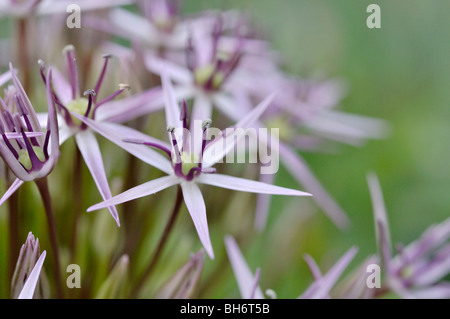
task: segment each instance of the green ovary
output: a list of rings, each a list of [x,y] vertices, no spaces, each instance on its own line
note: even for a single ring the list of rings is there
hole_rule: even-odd
[[[292,129],[291,125],[288,124],[285,118],[281,117],[276,117],[267,121],[266,124],[269,129],[278,129],[278,134],[280,139],[284,141],[289,141],[295,134],[294,130]]]
[[[78,98],[67,103],[66,106],[69,111],[75,113],[82,115],[86,115],[85,114],[88,108],[89,100],[85,98]],[[74,117],[72,117],[72,122],[73,120],[74,124],[81,125],[81,121],[78,119]]]
[[[213,65],[209,64],[196,68],[194,72],[194,77],[195,81],[197,84],[202,86],[206,84],[206,83],[210,78],[213,74],[215,69]]]
[[[19,149],[19,154],[18,161],[28,170],[32,169],[32,163],[28,153],[26,149],[21,149],[20,151]],[[33,149],[36,155],[41,162],[45,162],[45,156],[42,149],[41,148],[37,146],[33,146]]]
[[[196,155],[192,153],[181,152],[180,158],[182,163],[181,166],[181,170],[183,174],[183,175],[187,176],[193,167],[198,167],[199,163],[199,157]]]

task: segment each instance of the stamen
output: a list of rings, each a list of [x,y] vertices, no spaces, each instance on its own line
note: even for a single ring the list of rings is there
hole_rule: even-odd
[[[15,97],[16,107],[19,113],[23,118],[26,124],[26,127],[29,132],[33,132],[33,128],[29,119],[27,115],[29,114],[28,110],[24,104],[22,97],[16,94]],[[39,144],[36,138],[34,137],[30,139],[32,140],[31,141],[34,146],[39,146]]]
[[[104,64],[100,75],[96,85],[94,89],[96,93],[97,92],[98,93],[99,91],[105,75],[108,64],[109,59],[113,56],[109,54],[106,54],[101,57],[104,59]]]
[[[79,95],[79,83],[77,66],[75,54],[75,50],[73,45],[68,45],[63,49],[63,53],[67,55],[68,69],[69,75],[72,91],[72,99],[75,100]]]
[[[142,140],[130,139],[123,139],[124,142],[142,145],[144,145],[156,148],[164,152],[171,158],[171,151],[165,147],[159,144],[150,142],[146,142]]]
[[[5,123],[7,127],[10,132],[14,132],[15,130],[15,126],[14,121],[12,117],[12,116],[8,110],[4,110],[3,112],[4,118],[6,123]]]
[[[95,110],[103,104],[112,100],[124,91],[130,88],[128,85],[124,84],[119,84],[119,90],[118,90],[109,96],[100,101],[101,102],[96,103],[96,105]]]
[[[25,143],[29,158],[31,162],[31,169],[27,169],[30,170],[35,169],[40,169],[43,165],[43,164],[36,154],[33,148],[33,147],[27,138],[24,132],[22,130],[22,135],[25,142]]]
[[[4,142],[8,148],[14,156],[17,160],[19,156],[17,152],[13,146],[11,144],[5,134],[5,133],[1,132],[3,133],[1,134],[4,141]]]
[[[46,68],[45,64],[43,60],[39,59],[38,62],[38,63],[40,67],[40,73],[42,78],[44,82],[45,85],[46,83],[46,79],[45,70]]]
[[[176,175],[179,176],[183,176],[182,171],[182,164],[181,155],[176,138],[174,132],[175,128],[173,126],[169,126],[167,130],[171,136],[172,143],[173,149],[173,153],[175,153],[175,157],[174,170]],[[173,162],[172,154],[171,152],[171,158]]]
[[[50,137],[51,130],[47,130],[46,134],[43,148],[44,154],[45,159],[48,160],[49,156],[48,152],[48,148]],[[48,125],[47,127],[49,127]]]
[[[89,117],[89,115],[93,102],[93,98],[95,98],[96,94],[94,90],[90,89],[88,90],[86,90],[83,94],[83,96],[89,95],[88,100],[88,105],[84,114],[85,117]],[[87,127],[85,123],[84,122],[80,125],[80,129],[84,130]]]

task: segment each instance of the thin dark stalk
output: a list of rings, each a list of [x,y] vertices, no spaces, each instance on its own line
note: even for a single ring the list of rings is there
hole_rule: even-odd
[[[78,226],[80,215],[81,210],[82,194],[82,174],[81,169],[82,159],[81,154],[78,148],[76,146],[75,151],[75,158],[73,168],[73,183],[74,187],[73,198],[73,219],[71,224],[72,228],[70,233],[71,235],[69,245],[69,249],[71,256],[72,262],[75,258],[76,254],[76,242],[78,230]]]
[[[19,234],[18,201],[18,195],[17,191],[13,194],[12,194],[8,200],[9,226],[9,249],[10,253],[9,258],[9,278],[11,283],[15,268],[15,267],[19,253],[20,246],[19,239]]]
[[[133,299],[136,298],[142,287],[154,269],[161,256],[161,254],[175,223],[177,217],[179,213],[183,199],[182,191],[180,186],[178,186],[177,191],[177,195],[175,203],[172,212],[166,225],[164,229],[161,237],[159,241],[156,249],[147,267],[140,277],[131,295]]]
[[[54,271],[56,287],[56,295],[59,299],[63,298],[62,284],[61,277],[60,267],[59,248],[57,237],[57,230],[51,202],[50,192],[49,191],[47,178],[46,177],[39,179],[35,180],[37,186],[43,202],[47,219],[49,231],[49,238],[53,253],[53,257]]]

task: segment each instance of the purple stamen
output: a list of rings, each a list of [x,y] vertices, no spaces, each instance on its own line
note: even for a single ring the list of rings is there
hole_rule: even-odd
[[[19,113],[23,118],[26,124],[26,127],[29,132],[33,132],[34,131],[32,126],[27,115],[30,113],[28,112],[27,108],[26,108],[22,99],[19,95],[15,95],[15,100],[17,109]],[[32,136],[31,141],[34,146],[39,146],[39,144],[36,138]]]
[[[118,90],[109,96],[100,101],[101,102],[96,103],[95,110],[103,104],[112,100],[127,89],[128,89],[128,86],[123,86],[118,89],[120,90]]]
[[[44,143],[43,150],[45,159],[47,160],[49,159],[48,148],[50,137],[51,130],[47,130]]]
[[[14,132],[15,130],[14,120],[13,120],[12,116],[8,110],[4,110],[3,112],[4,118],[6,123],[5,123],[7,127],[10,132]]]
[[[6,145],[11,152],[14,156],[17,160],[19,156],[17,152],[13,146],[11,144],[6,136],[4,132],[1,133],[1,134]]]
[[[129,139],[125,139],[122,141],[129,143],[144,145],[159,149],[160,150],[164,152],[171,158],[171,151],[165,147],[159,144],[150,142],[146,142],[142,140]]]
[[[79,95],[79,83],[77,66],[76,59],[73,46],[68,46],[65,48],[67,55],[68,69],[69,75],[72,91],[72,99],[75,100]]]
[[[36,154],[31,144],[23,131],[21,131],[23,138],[25,142],[26,147],[32,166],[33,167],[29,170],[39,170],[41,167],[42,169],[43,164],[39,159]]]
[[[191,37],[189,37],[188,40],[186,51],[186,62],[187,66],[190,71],[194,71],[197,65],[196,60],[196,56]]]
[[[106,54],[102,56],[104,59],[104,63],[100,76],[94,89],[94,90],[97,94],[99,91],[105,75],[108,64],[109,59],[113,56]],[[95,97],[94,102],[96,102],[96,98]]]

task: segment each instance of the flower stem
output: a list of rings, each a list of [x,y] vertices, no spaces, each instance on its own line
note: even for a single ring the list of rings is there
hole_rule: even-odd
[[[19,239],[19,229],[18,206],[18,195],[17,191],[13,194],[12,194],[8,200],[9,226],[9,246],[10,254],[9,259],[10,263],[9,264],[9,269],[10,281],[11,283],[15,268],[16,263],[19,255],[19,250],[20,246]]]
[[[73,202],[73,217],[70,241],[69,244],[69,249],[72,262],[75,258],[76,254],[76,242],[78,230],[78,226],[81,208],[82,196],[82,174],[81,169],[82,159],[81,154],[77,146],[75,149],[75,157],[73,169],[73,183],[74,187]]]
[[[172,212],[166,225],[164,229],[161,237],[159,241],[156,249],[152,257],[150,262],[145,270],[137,282],[136,286],[131,294],[132,298],[136,298],[143,285],[148,278],[151,273],[159,260],[164,247],[167,242],[168,237],[172,230],[181,207],[183,200],[182,191],[180,186],[178,186],[177,191],[177,195],[175,203]]]
[[[46,214],[49,230],[49,236],[52,249],[53,253],[53,258],[55,279],[56,287],[56,295],[59,299],[63,298],[62,286],[61,277],[60,266],[59,249],[57,237],[57,230],[52,207],[47,178],[46,177],[37,179],[35,181],[40,193],[44,206]]]

